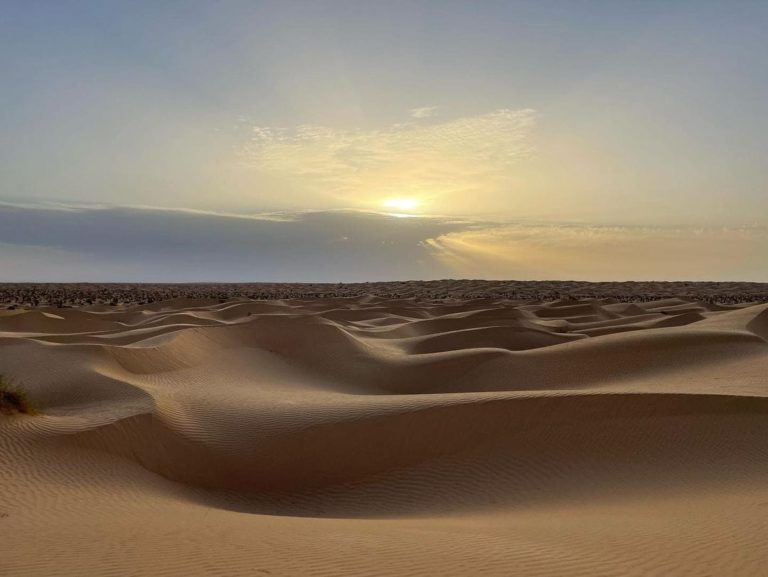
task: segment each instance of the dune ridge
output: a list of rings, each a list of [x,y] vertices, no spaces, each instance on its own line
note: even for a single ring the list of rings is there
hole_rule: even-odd
[[[763,576],[768,557],[768,304],[712,302],[679,297],[633,302],[608,297],[535,301],[494,297],[429,300],[423,297],[367,295],[320,298],[180,298],[134,305],[18,308],[0,311],[0,372],[23,387],[40,406],[40,416],[0,415],[0,529],[3,545],[0,575],[430,575]]]

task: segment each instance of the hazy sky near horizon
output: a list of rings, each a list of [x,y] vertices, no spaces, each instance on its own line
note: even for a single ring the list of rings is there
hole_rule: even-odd
[[[349,280],[454,277],[580,279],[739,279],[768,281],[768,115],[763,110],[768,99],[768,3],[760,1],[382,1],[142,1],[128,2],[0,0],[0,280]]]

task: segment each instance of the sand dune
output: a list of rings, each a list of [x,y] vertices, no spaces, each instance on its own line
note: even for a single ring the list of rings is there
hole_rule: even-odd
[[[40,415],[0,414],[0,575],[262,575],[735,576],[765,575],[768,554],[768,305],[701,302],[679,297],[631,304],[606,298],[536,302],[498,298],[433,300],[372,295],[317,299],[252,300],[184,297],[142,305],[0,310],[0,372],[23,388],[40,407]]]

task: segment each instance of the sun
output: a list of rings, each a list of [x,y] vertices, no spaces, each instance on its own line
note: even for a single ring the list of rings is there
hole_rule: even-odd
[[[403,212],[407,212],[412,211],[419,207],[421,203],[416,198],[402,197],[398,197],[396,198],[388,198],[383,201],[383,206]]]

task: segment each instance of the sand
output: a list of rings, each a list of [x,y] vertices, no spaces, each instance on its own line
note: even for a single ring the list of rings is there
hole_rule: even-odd
[[[0,575],[88,575],[537,576],[763,576],[768,558],[768,304],[721,305],[676,298],[627,304],[611,298],[535,302],[493,298],[436,302],[370,295],[344,298],[258,301],[185,298],[127,307],[41,308],[0,311],[0,372],[23,388],[42,411],[37,415],[0,415]]]

